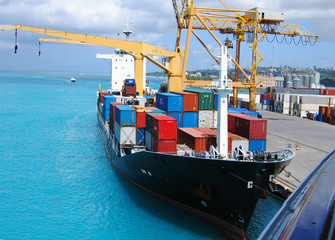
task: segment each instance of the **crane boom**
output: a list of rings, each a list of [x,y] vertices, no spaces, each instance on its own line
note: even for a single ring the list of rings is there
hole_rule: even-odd
[[[130,51],[151,55],[165,56],[170,57],[174,57],[175,53],[166,50],[146,43],[140,42],[136,42],[123,40],[96,36],[84,34],[80,34],[61,31],[52,30],[40,28],[31,27],[19,25],[9,27],[5,27],[1,29],[2,31],[12,29],[18,29],[52,36],[84,42],[90,44],[109,47],[118,48]]]
[[[182,91],[182,75],[181,70],[184,53],[180,47],[176,47],[175,52],[171,52],[146,43],[140,42],[129,41],[103,37],[59,31],[40,28],[37,28],[19,25],[1,28],[2,31],[13,29],[17,29],[63,38],[59,40],[49,40],[52,41],[64,42],[70,43],[103,46],[122,49],[128,52],[133,52],[135,60],[135,72],[139,74],[135,74],[136,83],[139,88],[140,95],[143,92],[141,86],[143,86],[143,57],[145,57],[159,67],[165,70],[168,74],[168,91]],[[168,57],[168,67],[164,66],[148,55],[155,55]]]

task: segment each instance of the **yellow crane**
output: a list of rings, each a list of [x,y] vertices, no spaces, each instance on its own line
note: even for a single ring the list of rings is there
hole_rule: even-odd
[[[233,81],[234,103],[235,108],[237,104],[238,87],[249,87],[250,110],[255,110],[254,93],[255,95],[256,87],[262,80],[257,71],[257,66],[264,58],[258,50],[258,43],[268,35],[281,35],[295,38],[299,38],[299,42],[315,44],[318,40],[318,36],[311,33],[306,30],[299,25],[293,24],[283,24],[284,19],[282,15],[275,12],[257,8],[249,10],[238,10],[230,8],[223,0],[218,0],[225,8],[212,8],[196,7],[193,1],[187,0],[172,0],[177,22],[178,28],[176,44],[177,49],[180,43],[181,29],[187,29],[186,45],[185,50],[185,56],[183,64],[182,78],[186,80],[186,71],[191,35],[195,36],[217,63],[219,63],[219,61],[197,34],[195,30],[207,30],[210,34],[221,47],[221,43],[212,31],[218,31],[223,34],[232,34],[236,40],[236,58],[229,54],[235,65],[235,77],[229,76]],[[250,78],[239,64],[240,62],[240,43],[246,40],[246,36],[251,36],[252,60],[252,64],[250,70],[252,74]],[[247,78],[247,82],[242,84],[238,84],[239,80],[239,71]],[[256,84],[256,79],[260,82]]]
[[[96,36],[84,34],[80,34],[39,28],[17,25],[9,27],[5,27],[1,29],[3,31],[11,29],[18,29],[61,38],[58,40],[52,39],[52,41],[56,41],[63,42],[81,44],[88,44],[122,49],[135,57],[135,78],[137,87],[140,94],[143,95],[143,58],[145,57],[150,61],[167,72],[168,76],[168,91],[182,91],[181,71],[182,61],[184,53],[179,46],[174,52],[173,52],[142,42],[137,42]],[[154,55],[167,57],[167,66],[160,63],[150,56]]]

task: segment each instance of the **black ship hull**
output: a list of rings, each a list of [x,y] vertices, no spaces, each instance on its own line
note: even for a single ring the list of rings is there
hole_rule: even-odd
[[[108,123],[104,121],[102,115],[98,112],[99,131],[105,146],[108,156],[115,167],[123,176],[141,188],[161,199],[202,218],[219,227],[226,234],[231,238],[235,238],[239,239],[245,235],[251,218],[257,202],[261,195],[267,187],[271,178],[284,168],[291,161],[265,162],[226,160],[220,160],[172,155],[146,151],[142,151],[121,156],[121,150],[119,145],[113,134],[109,133]]]

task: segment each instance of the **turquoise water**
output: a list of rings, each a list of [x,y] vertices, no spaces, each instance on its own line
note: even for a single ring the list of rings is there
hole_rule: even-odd
[[[96,92],[100,83],[103,89],[109,88],[110,83],[107,75],[96,75],[57,73],[12,73],[0,72],[0,158],[1,162],[0,175],[0,239],[193,239],[223,239],[222,235],[215,229],[204,222],[159,200],[144,192],[126,180],[114,170],[107,156],[97,128],[96,109]],[[255,216],[248,233],[251,239],[256,239],[266,224],[280,207],[281,202],[271,198],[266,201],[262,200],[256,209]],[[73,75],[78,81],[72,84],[68,81]]]

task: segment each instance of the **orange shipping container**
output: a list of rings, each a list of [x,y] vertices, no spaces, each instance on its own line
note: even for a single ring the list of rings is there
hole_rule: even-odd
[[[180,144],[185,144],[191,148],[196,151],[206,151],[206,138],[205,134],[202,133],[193,128],[178,128],[177,133],[177,143]]]
[[[186,112],[197,112],[198,110],[198,94],[189,92],[171,92],[177,94],[184,96],[183,97],[183,111]]]

